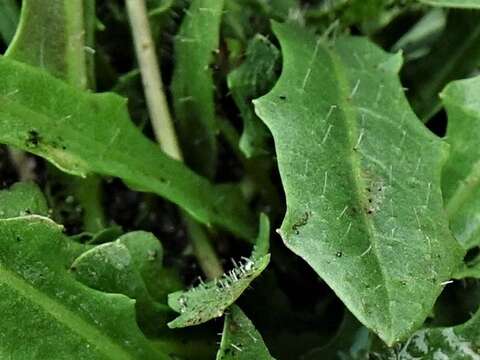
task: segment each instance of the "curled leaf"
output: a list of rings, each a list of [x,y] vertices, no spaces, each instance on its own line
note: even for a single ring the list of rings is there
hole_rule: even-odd
[[[222,316],[227,308],[237,300],[255,278],[258,277],[267,266],[270,260],[270,254],[268,254],[269,222],[266,216],[262,215],[260,224],[260,228],[256,246],[250,258],[244,258],[230,271],[224,274],[221,278],[201,284],[187,291],[180,291],[170,294],[168,299],[168,303],[171,308],[181,314],[167,325],[172,328],[184,327],[201,324],[218,317]]]

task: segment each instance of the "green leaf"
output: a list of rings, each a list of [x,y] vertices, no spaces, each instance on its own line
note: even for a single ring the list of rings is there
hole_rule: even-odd
[[[450,221],[450,226],[454,234],[464,248],[468,249],[480,244],[480,150],[478,146],[478,138],[480,134],[480,102],[477,95],[480,90],[480,76],[471,79],[456,81],[449,84],[442,93],[441,97],[448,114],[447,136],[446,140],[451,146],[451,154],[444,168],[442,188],[446,206],[446,211]]]
[[[232,305],[226,313],[221,344],[216,359],[219,360],[228,360],[232,359],[243,360],[272,360],[273,358],[270,354],[261,336],[252,323],[238,306]]]
[[[136,300],[135,304],[140,325],[157,328],[165,326],[172,312],[167,305],[158,303],[151,297],[147,284],[151,284],[151,280],[161,275],[163,250],[158,240],[152,234],[141,231],[136,231],[122,236],[116,241],[97,246],[79,256],[70,267],[77,280],[94,289],[109,293],[122,294]]]
[[[2,0],[0,3],[0,35],[3,39],[6,44],[10,43],[16,31],[20,14],[18,6],[16,0]]]
[[[17,183],[8,188],[10,189],[0,191],[0,219],[12,218],[31,214],[47,216],[49,211],[45,197],[37,185],[33,183]]]
[[[229,88],[232,94],[234,100],[240,111],[244,124],[243,132],[240,141],[239,146],[247,158],[262,155],[267,155],[270,151],[268,142],[271,137],[266,127],[255,114],[251,100],[264,94],[270,89],[276,79],[276,68],[279,58],[279,51],[268,39],[261,35],[257,34],[249,43],[246,53],[246,58],[243,64],[229,74],[227,79]]]
[[[402,71],[405,84],[409,90],[407,92],[413,108],[419,117],[426,122],[441,109],[441,105],[438,95],[450,81],[468,76],[477,68],[480,61],[480,13],[473,11],[452,10],[448,12],[446,25],[442,33],[438,38],[427,55],[415,61],[408,63]]]
[[[36,184],[29,182],[17,182],[8,189],[0,191],[0,220],[20,217],[24,217],[30,215],[38,215],[44,217],[48,217],[51,212],[48,207],[46,198],[40,189]],[[66,262],[70,264],[75,258],[85,251],[89,249],[89,245],[85,245],[71,240],[68,245],[69,253]]]
[[[218,51],[219,41],[219,32],[224,0],[193,0],[189,8],[186,12],[180,30],[175,39],[175,66],[172,83],[172,92],[175,114],[178,125],[182,148],[185,153],[186,161],[193,169],[211,177],[215,174],[217,159],[217,131],[214,96],[215,87],[210,66],[214,53]]]
[[[136,325],[134,315],[134,302],[123,295],[104,294],[86,287],[76,281],[68,271],[72,244],[78,246],[62,235],[62,228],[47,218],[33,215],[31,216],[0,220],[0,280],[2,284],[0,292],[0,308],[2,312],[0,352],[16,359],[50,358],[63,359],[79,358],[90,359],[167,359],[167,356],[153,350]]]
[[[440,186],[440,173],[446,154],[445,145],[419,122],[409,107],[397,76],[401,63],[401,56],[387,54],[364,38],[344,37],[331,46],[298,27],[275,24],[274,30],[280,41],[283,53],[283,71],[279,81],[270,93],[254,102],[257,113],[271,130],[275,141],[280,173],[286,195],[287,213],[279,232],[287,246],[306,261],[329,285],[357,318],[390,345],[404,339],[424,322],[443,286],[460,263],[463,252],[451,235],[444,215]]]
[[[14,40],[7,50],[7,57],[44,69],[56,77],[63,79],[71,85],[83,89],[91,88],[95,85],[92,48],[94,40],[95,0],[27,0],[23,2],[19,28]],[[47,174],[61,184],[68,196],[73,196],[83,210],[83,223],[85,230],[92,232],[100,231],[105,225],[103,210],[101,203],[100,179],[91,175],[86,179],[76,179],[61,173],[50,167]],[[79,217],[78,211],[66,210],[62,200],[55,197],[50,199],[53,210],[52,218],[63,224],[67,224],[73,219]]]
[[[151,272],[157,273],[161,268],[161,259],[163,251],[159,242],[152,234],[138,231],[122,236],[116,241],[96,246],[82,254],[73,262],[71,269],[78,280],[91,287],[101,291],[113,293],[120,293],[134,299],[152,300],[145,284],[144,272],[146,278],[151,278]]]
[[[84,177],[90,173],[119,177],[131,186],[142,191],[153,192],[181,206],[200,222],[222,226],[243,237],[249,238],[254,231],[243,199],[238,189],[231,185],[213,185],[184,166],[163,153],[158,146],[143,136],[130,121],[124,99],[111,93],[95,94],[79,91],[42,71],[21,63],[0,57],[0,77],[2,84],[0,91],[0,142],[20,148],[45,158],[67,173]]]
[[[470,9],[480,9],[480,2],[477,0],[419,0],[419,2],[434,6],[443,7],[461,8]]]
[[[178,328],[201,324],[218,317],[221,317],[227,308],[237,300],[255,278],[258,277],[267,266],[270,260],[270,254],[268,254],[269,228],[270,228],[268,218],[263,214],[260,219],[260,228],[255,247],[250,258],[244,259],[241,263],[236,265],[232,270],[224,274],[220,279],[216,279],[207,283],[202,283],[198,286],[186,291],[180,291],[170,294],[168,298],[168,305],[180,315],[167,325],[171,328]]]
[[[435,360],[439,359],[460,360],[477,360],[480,356],[480,310],[468,321],[461,325],[450,327],[424,329],[417,332],[410,338],[405,343],[402,347],[393,349],[386,349],[382,354],[376,353],[378,359],[393,360],[430,359]]]
[[[83,88],[87,88],[88,82],[86,59],[88,54],[85,48],[85,34],[84,17],[84,6],[92,0],[79,0],[75,1],[65,0],[23,0],[22,11],[18,30],[12,42],[7,51],[6,56],[25,63],[43,68],[55,76],[64,79],[71,84]]]

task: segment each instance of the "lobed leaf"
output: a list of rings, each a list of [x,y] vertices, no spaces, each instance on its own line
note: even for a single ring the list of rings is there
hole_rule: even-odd
[[[0,142],[25,150],[45,158],[67,173],[84,177],[91,173],[119,177],[131,186],[141,191],[148,191],[164,197],[184,208],[197,220],[209,225],[215,224],[226,228],[238,235],[247,238],[253,233],[253,228],[243,199],[238,189],[231,185],[213,185],[184,166],[163,153],[158,146],[143,136],[140,132],[130,121],[124,99],[111,93],[93,94],[77,90],[42,71],[15,61],[0,57],[0,77],[2,84],[0,91]]]
[[[328,284],[357,318],[389,344],[405,339],[424,322],[443,286],[461,262],[463,251],[450,233],[444,212],[440,188],[440,174],[446,153],[445,145],[419,122],[409,107],[397,76],[401,63],[401,56],[387,54],[364,38],[344,37],[331,45],[296,26],[274,24],[274,31],[280,41],[283,53],[283,73],[271,93],[254,101],[257,113],[271,130],[275,141],[280,173],[286,195],[287,213],[279,232],[287,246],[306,261]]]

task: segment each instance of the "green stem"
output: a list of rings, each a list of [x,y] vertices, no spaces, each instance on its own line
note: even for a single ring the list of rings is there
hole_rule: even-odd
[[[92,46],[94,42],[95,24],[95,0],[76,0],[65,2],[65,16],[71,21],[66,21],[66,26],[68,37],[68,43],[66,51],[69,62],[66,77],[68,82],[72,85],[87,90],[90,86],[94,86],[94,64],[87,56],[91,57],[87,51],[87,45]],[[88,232],[95,233],[103,229],[106,222],[103,208],[101,202],[102,193],[101,190],[101,178],[94,176],[84,179],[69,179],[66,181],[75,197],[84,209],[83,222],[84,230]]]
[[[224,272],[222,266],[208,237],[202,226],[195,221],[187,214],[183,211],[183,218],[192,242],[194,252],[202,270],[207,278],[214,279],[222,276],[223,272]]]
[[[101,178],[97,176],[91,176],[86,178],[75,178],[72,184],[74,195],[79,203],[83,206],[84,210],[83,220],[84,230],[91,233],[97,233],[105,228],[105,217],[103,208],[100,199],[102,198],[101,183]]]
[[[146,5],[144,0],[126,0],[127,10],[129,18],[138,61],[148,108],[155,136],[163,151],[173,158],[183,162],[183,158],[163,88],[159,66],[148,20]],[[219,260],[204,229],[186,213],[181,211],[197,259],[205,275],[209,278],[214,278],[223,274],[223,270]]]
[[[66,79],[68,83],[81,89],[87,89],[88,84],[87,77],[87,71],[85,51],[85,36],[86,30],[84,24],[84,2],[79,0],[75,0],[71,1],[66,1],[64,7],[66,19],[70,20],[65,22],[67,37],[66,55],[69,60],[69,65],[67,69]]]
[[[146,7],[144,0],[126,0],[127,9],[131,26],[137,57],[141,73],[148,108],[155,136],[165,153],[178,160],[182,160],[182,156],[165,95],[163,91],[163,84],[161,79],[160,70],[155,51],[155,48],[150,29]]]
[[[32,160],[22,151],[12,147],[8,147],[8,153],[11,161],[16,170],[18,176],[21,181],[36,181],[36,176],[32,162]]]

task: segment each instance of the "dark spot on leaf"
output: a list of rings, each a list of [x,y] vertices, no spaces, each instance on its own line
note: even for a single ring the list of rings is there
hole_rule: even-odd
[[[28,133],[26,144],[27,147],[37,147],[41,140],[41,138],[39,134],[36,130],[30,130]]]
[[[343,253],[340,251],[339,250],[336,254],[337,255],[335,256],[339,258],[343,256]]]
[[[305,226],[308,222],[309,219],[312,213],[307,211],[293,224],[292,229],[298,236],[299,232],[299,228]]]
[[[284,95],[282,95],[278,97],[280,98],[278,99],[282,100],[286,100],[288,98]]]

